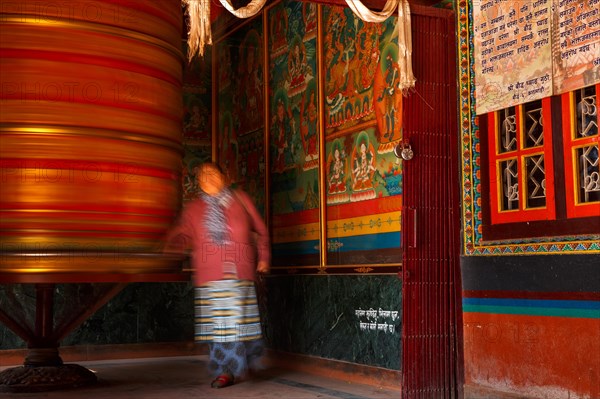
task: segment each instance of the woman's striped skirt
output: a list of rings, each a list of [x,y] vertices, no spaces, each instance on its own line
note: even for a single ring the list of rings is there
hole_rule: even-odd
[[[205,342],[235,342],[257,340],[262,338],[260,318],[254,281],[229,279],[216,281],[195,288],[195,340]]]

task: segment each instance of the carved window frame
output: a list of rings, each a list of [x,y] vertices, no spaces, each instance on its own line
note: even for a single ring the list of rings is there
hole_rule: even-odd
[[[525,103],[514,107],[515,150],[506,152],[499,151],[498,134],[499,128],[498,121],[504,110],[484,114],[479,117],[481,148],[480,156],[481,175],[481,226],[482,242],[492,242],[542,237],[557,237],[570,235],[597,234],[600,223],[600,194],[591,201],[584,199],[576,189],[578,172],[581,164],[577,155],[583,153],[581,148],[598,147],[600,140],[598,134],[583,137],[577,137],[577,99],[582,97],[576,91],[541,99],[544,122],[544,141],[543,150],[536,152],[522,146],[527,125],[523,116],[523,110],[528,108]],[[502,177],[499,166],[511,158],[517,160],[515,170],[522,188],[525,168],[524,159],[528,156],[544,153],[544,168],[546,176],[546,206],[539,209],[523,206],[523,195],[519,193],[519,208],[510,211],[502,210],[500,199]],[[595,92],[600,94],[600,84],[594,84]],[[600,127],[600,121],[596,112],[596,122]],[[597,164],[592,161],[593,167],[598,168]]]
[[[566,192],[567,200],[566,204],[568,218],[573,218],[600,215],[600,167],[598,157],[600,134],[600,118],[598,108],[600,104],[600,83],[582,89],[567,93],[562,95],[563,113],[563,154],[565,161],[565,182],[567,186]]]
[[[491,205],[490,209],[491,223],[496,224],[555,219],[552,135],[552,115],[550,97],[545,99],[511,107],[488,114],[488,142],[490,190]]]

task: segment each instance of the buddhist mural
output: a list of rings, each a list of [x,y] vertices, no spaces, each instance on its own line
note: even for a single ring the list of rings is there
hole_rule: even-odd
[[[389,152],[401,136],[402,95],[397,88],[399,80],[398,65],[396,61],[398,54],[397,37],[395,37],[395,18],[391,18],[380,24],[364,22],[356,17],[349,8],[337,7],[324,7],[324,39],[326,76],[325,83],[325,122],[328,136],[375,123],[378,128],[378,152]]]
[[[183,140],[186,142],[203,143],[210,142],[211,128],[210,124],[211,98],[210,87],[211,89],[211,81],[210,54],[207,52],[205,60],[199,60],[195,58],[190,62],[187,61],[187,55],[183,68],[183,82],[182,86],[184,111],[183,122]],[[187,54],[187,42],[182,40],[182,50],[184,55]]]
[[[271,207],[273,235],[273,260],[274,266],[293,255],[299,265],[318,265],[319,213],[318,185],[319,151],[317,69],[317,6],[310,3],[283,1],[269,9],[268,45],[269,75],[268,85],[270,94],[269,127],[271,166]]]
[[[254,19],[215,44],[214,54],[216,65],[215,84],[217,103],[216,152],[217,161],[227,175],[232,184],[240,187],[250,194],[257,206],[265,214],[265,197],[264,114],[263,33],[262,20]]]
[[[397,41],[394,17],[378,25],[359,20],[348,8],[320,6],[311,3],[283,0],[268,5],[263,11],[267,18],[256,18],[229,32],[215,44],[213,51],[218,109],[216,115],[216,156],[231,180],[250,192],[267,215],[272,234],[273,271],[282,270],[313,273],[348,272],[395,271],[400,262],[401,163],[392,151],[402,138],[402,93],[398,90]],[[264,202],[264,177],[269,177],[269,203]]]
[[[325,92],[326,160],[327,236],[328,264],[333,265],[400,262],[401,165],[392,152],[402,135],[402,95],[398,89],[397,40],[395,36],[395,17],[380,24],[367,23],[355,17],[350,9],[339,7],[325,7],[323,20],[325,73]]]

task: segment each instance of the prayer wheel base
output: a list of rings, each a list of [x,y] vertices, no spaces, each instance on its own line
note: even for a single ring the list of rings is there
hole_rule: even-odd
[[[61,390],[91,385],[97,383],[97,377],[93,372],[82,366],[75,364],[65,364],[58,366],[41,366],[37,367],[25,366],[10,368],[0,372],[0,392],[9,393],[19,393],[42,392],[56,390]]]

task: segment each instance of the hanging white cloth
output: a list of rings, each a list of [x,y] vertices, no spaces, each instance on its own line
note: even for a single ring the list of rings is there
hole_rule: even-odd
[[[181,0],[186,7],[189,18],[188,42],[188,61],[190,62],[196,54],[203,56],[205,46],[212,44],[211,30],[210,11],[211,0]],[[266,0],[251,0],[248,5],[235,9],[229,0],[220,0],[220,3],[230,12],[238,18],[249,18],[259,13],[265,5]]]
[[[387,0],[383,10],[379,12],[369,10],[360,0],[346,0],[347,4],[360,19],[367,22],[382,23],[398,9],[397,28],[399,54],[398,52],[399,82],[398,87],[405,95],[414,85],[416,80],[412,70],[412,43],[410,13],[410,8],[407,0]],[[189,62],[197,53],[203,56],[205,46],[212,44],[210,16],[210,1],[194,0],[182,0],[187,7],[190,23],[188,35],[188,58]],[[267,0],[251,0],[248,5],[235,9],[229,0],[219,0],[224,7],[235,16],[239,18],[248,18],[260,13]]]
[[[389,17],[393,14],[398,5],[399,0],[387,0],[386,4],[381,12],[372,11],[362,4],[361,0],[345,0],[351,10],[362,20],[368,22],[380,23],[385,21]]]
[[[399,78],[398,87],[405,96],[409,89],[413,88],[416,80],[413,74],[412,65],[412,40],[411,29],[410,8],[407,0],[387,0],[386,4],[381,12],[375,12],[370,10],[359,0],[345,0],[349,7],[360,19],[366,22],[382,23],[398,9],[398,16],[396,29],[398,36],[398,45],[399,51],[398,56]]]
[[[196,54],[203,56],[205,46],[212,44],[210,14],[210,1],[194,0],[181,0],[186,7],[187,13],[189,17],[189,23],[188,38],[187,42],[188,46],[187,53],[188,61],[190,62]]]
[[[411,88],[414,88],[416,80],[413,74],[412,63],[412,44],[411,21],[409,4],[407,0],[401,0],[401,3],[398,7],[398,19],[397,23],[398,39],[399,53],[398,60],[400,73],[399,88],[405,96]]]
[[[229,0],[220,0],[220,3],[230,12],[235,16],[239,18],[249,18],[259,13],[265,4],[267,0],[251,0],[246,6],[235,9]]]

